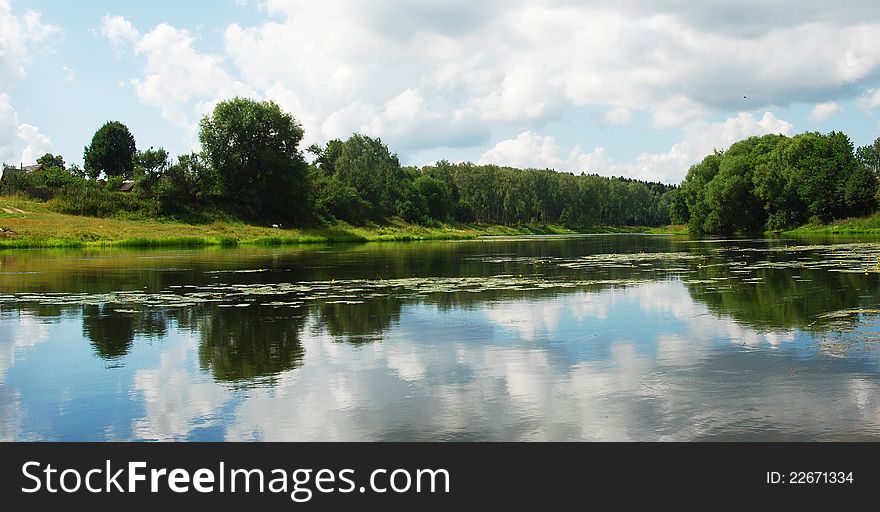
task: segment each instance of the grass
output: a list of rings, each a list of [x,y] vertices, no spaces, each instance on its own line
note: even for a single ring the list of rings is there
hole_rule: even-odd
[[[797,235],[798,234],[880,234],[880,212],[867,216],[863,217],[843,219],[826,224],[815,223],[811,223],[792,230],[784,231],[783,234]]]
[[[594,233],[679,233],[678,229],[627,227],[596,227],[577,229],[553,225],[536,225],[514,226],[442,224],[430,227],[408,224],[401,221],[394,221],[386,225],[352,226],[344,223],[328,226],[298,229],[283,229],[251,225],[237,221],[217,221],[210,223],[194,224],[162,219],[145,220],[87,217],[53,212],[50,204],[13,196],[0,196],[0,249],[24,248],[131,247],[155,248],[253,245],[268,246],[344,242],[439,240],[456,240],[471,239],[483,236],[501,236]]]
[[[690,234],[689,233],[689,229],[687,224],[675,224],[671,225],[654,228],[648,228],[645,233],[654,234],[686,235]]]

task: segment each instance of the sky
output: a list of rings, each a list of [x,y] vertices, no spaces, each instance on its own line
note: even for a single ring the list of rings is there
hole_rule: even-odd
[[[381,138],[405,165],[426,165],[441,159],[542,168],[678,183],[703,156],[754,134],[845,131],[856,145],[868,144],[880,135],[880,8],[865,0],[779,2],[771,0],[644,1],[488,0],[341,0],[321,2],[294,0],[162,0],[121,2],[106,0],[0,0],[0,162],[28,165],[47,152],[61,154],[68,163],[78,163],[95,130],[110,119],[128,125],[141,149],[164,146],[173,156],[198,150],[198,122],[218,102],[238,95],[274,101],[304,125],[304,146],[358,133]]]

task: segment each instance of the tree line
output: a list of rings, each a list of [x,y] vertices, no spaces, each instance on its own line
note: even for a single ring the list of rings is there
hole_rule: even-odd
[[[754,136],[710,155],[689,170],[681,186],[588,174],[442,161],[422,167],[402,166],[398,157],[380,139],[358,134],[301,149],[304,132],[298,121],[273,102],[238,98],[220,102],[199,124],[200,152],[179,156],[174,162],[163,148],[140,150],[125,124],[110,121],[100,128],[84,149],[83,168],[65,165],[62,156],[47,154],[38,161],[43,169],[27,173],[5,168],[1,191],[50,200],[60,212],[97,216],[117,215],[193,219],[228,216],[264,223],[301,225],[342,221],[352,224],[383,223],[395,218],[426,225],[449,222],[513,225],[530,224],[558,224],[576,227],[597,226],[655,226],[687,223],[693,233],[715,234],[793,227],[813,219],[824,221],[869,213],[877,207],[877,177],[880,172],[880,138],[872,145],[856,149],[844,133]],[[116,192],[125,179],[134,182],[131,194]]]
[[[100,128],[83,151],[84,167],[67,166],[60,155],[45,154],[38,162],[44,168],[33,172],[19,172],[7,166],[0,191],[21,194],[52,201],[60,212],[87,215],[163,216],[194,219],[208,215],[226,215],[257,222],[298,225],[344,221],[351,224],[384,223],[394,218],[427,225],[445,222],[501,224],[630,225],[655,226],[669,223],[669,205],[678,187],[626,179],[550,171],[442,161],[423,167],[402,166],[397,156],[379,139],[359,134],[302,149],[303,128],[274,102],[236,98],[222,102],[200,122],[199,138],[202,151],[180,156],[173,162],[164,148],[140,150],[125,124],[110,121]],[[115,192],[126,179],[135,182],[130,194]]]
[[[811,221],[826,223],[838,219],[865,215],[874,212],[877,206],[878,178],[880,171],[880,137],[871,145],[855,148],[846,134],[839,132],[824,134],[809,132],[790,137],[775,135],[752,137],[734,144],[727,150],[715,152],[690,168],[681,186],[678,205],[673,220],[687,221],[692,233],[719,234],[793,228]]]

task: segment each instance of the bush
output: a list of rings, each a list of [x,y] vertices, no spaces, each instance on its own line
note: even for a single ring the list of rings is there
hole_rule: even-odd
[[[153,200],[141,198],[132,193],[112,192],[109,183],[106,189],[95,188],[81,191],[77,193],[60,196],[52,202],[52,209],[60,213],[95,217],[152,218],[159,216],[159,210],[157,202]]]
[[[15,168],[5,168],[0,189],[4,193],[11,195],[22,195],[35,199],[46,201],[63,194],[73,193],[89,185],[87,181],[59,167],[53,167],[37,171],[23,172]]]

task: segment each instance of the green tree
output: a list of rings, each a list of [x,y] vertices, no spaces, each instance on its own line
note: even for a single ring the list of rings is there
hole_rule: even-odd
[[[46,168],[58,168],[62,170],[66,170],[65,161],[61,155],[54,155],[50,153],[46,153],[46,154],[37,159],[37,164],[41,164]]]
[[[334,164],[335,172],[341,182],[357,190],[366,207],[365,213],[369,220],[382,221],[395,213],[395,201],[398,197],[400,190],[397,186],[401,180],[401,169],[397,155],[391,153],[386,145],[379,139],[358,134],[354,134],[344,143]],[[356,222],[361,222],[368,219],[346,219]]]
[[[133,175],[134,167],[134,156],[136,152],[135,139],[125,125],[115,120],[104,124],[94,135],[90,144],[84,148],[84,164],[86,173],[93,178],[97,178],[102,172],[108,176],[122,176],[128,178]]]
[[[193,207],[206,207],[218,194],[218,180],[214,171],[199,154],[193,153],[189,155],[181,155],[176,163],[168,167],[158,179],[154,187],[154,192],[158,200],[162,212],[166,214],[173,214],[182,213]]]
[[[414,185],[415,189],[424,200],[428,216],[437,221],[444,221],[448,219],[452,212],[452,204],[451,195],[448,186],[442,180],[426,175],[422,175],[414,180]]]
[[[873,143],[865,146],[859,147],[856,152],[856,157],[861,164],[873,172],[876,176],[880,177],[880,136]]]
[[[689,213],[685,199],[678,189],[672,189],[663,196],[668,207],[668,213],[671,224],[686,224],[689,220]]]
[[[304,134],[302,127],[290,114],[284,112],[273,101],[259,101],[238,97],[218,103],[212,113],[201,120],[199,136],[205,158],[217,173],[224,201],[247,216],[267,220],[299,221],[306,215],[307,183],[307,165],[299,146]]]
[[[149,149],[136,152],[133,159],[134,163],[134,176],[157,175],[161,175],[170,165],[169,153],[162,147],[155,149],[151,146]]]
[[[371,221],[382,222],[395,215],[414,219],[423,208],[418,207],[411,177],[401,168],[397,155],[391,153],[381,139],[355,134],[345,141],[332,140],[323,148],[312,146],[309,151],[316,155],[313,176],[319,183],[313,189],[313,201],[319,214],[325,212],[336,218],[355,224]]]

